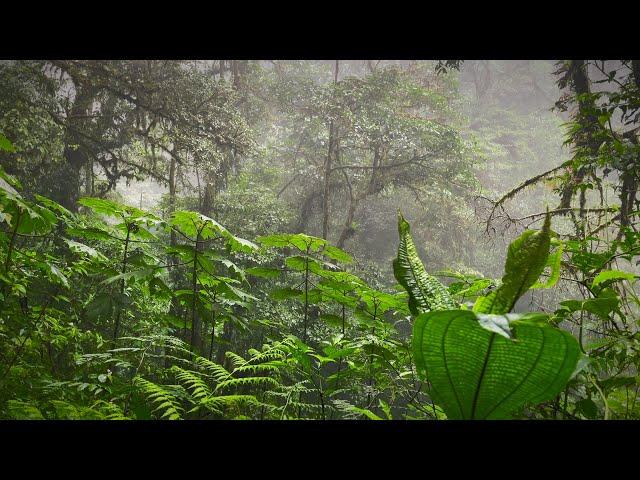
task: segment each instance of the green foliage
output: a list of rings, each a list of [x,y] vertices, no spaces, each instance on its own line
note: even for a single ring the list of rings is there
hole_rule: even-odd
[[[503,314],[511,311],[520,297],[529,289],[534,286],[546,266],[550,245],[550,217],[547,213],[542,230],[536,232],[529,230],[525,231],[520,237],[510,244],[501,285],[487,296],[478,298],[474,306],[474,311],[480,313]]]
[[[501,281],[501,249],[483,247],[476,223],[482,210],[472,199],[502,192],[505,177],[520,182],[532,163],[544,164],[559,154],[553,148],[560,121],[533,101],[519,97],[525,84],[541,96],[548,95],[541,62],[439,62],[407,62],[330,62],[271,62],[227,61],[184,62],[16,61],[0,63],[0,330],[0,418],[29,419],[488,419],[508,418],[639,419],[638,252],[637,147],[638,98],[637,61],[621,61],[619,73],[606,74],[605,63],[589,63],[603,72],[602,91],[578,93],[581,68],[577,60],[561,65],[567,102],[577,104],[567,130],[574,158],[521,183],[489,206],[486,234],[497,233],[495,219],[526,228],[545,218],[541,230],[527,230],[510,244]],[[529,192],[542,197],[511,205],[519,214],[508,213],[507,203],[540,181],[550,188]],[[562,206],[541,213],[534,205],[559,192]],[[143,177],[159,202],[136,196]],[[399,207],[416,222],[411,225],[399,214],[397,224],[388,220]],[[485,165],[475,162],[478,152],[491,160]],[[525,302],[540,313],[521,313]],[[439,271],[429,274],[420,258]]]
[[[544,315],[537,314],[517,315],[488,315],[460,310],[420,314],[415,320],[413,344],[414,355],[418,371],[426,375],[431,385],[433,399],[441,405],[450,419],[493,419],[510,418],[514,412],[529,403],[533,404],[553,399],[565,386],[575,369],[580,353],[580,348],[576,340],[567,332],[550,327]]]
[[[398,217],[398,230],[400,237],[397,258],[393,261],[394,274],[399,283],[406,289],[409,295],[409,307],[412,313],[416,315],[434,310],[440,310],[453,309],[457,307],[446,288],[435,278],[427,273],[421,261],[410,233],[410,226],[399,212]]]
[[[134,377],[133,384],[138,387],[145,396],[155,407],[153,412],[158,414],[160,419],[177,420],[181,419],[183,410],[175,395],[165,387],[155,384],[141,377]]]

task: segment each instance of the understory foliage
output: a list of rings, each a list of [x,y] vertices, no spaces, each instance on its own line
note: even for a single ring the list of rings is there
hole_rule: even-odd
[[[0,64],[0,79],[7,88],[0,125],[0,316],[0,419],[234,419],[268,420],[403,419],[640,419],[637,271],[640,242],[637,226],[639,63],[624,60],[615,71],[600,63],[602,91],[590,88],[587,60],[560,63],[558,86],[568,90],[556,107],[576,107],[565,127],[573,158],[517,186],[490,204],[487,233],[497,221],[527,227],[509,238],[504,262],[491,254],[491,275],[465,267],[472,254],[468,195],[475,183],[470,145],[459,135],[454,76],[446,71],[464,65],[458,60],[438,64],[435,74],[417,63],[384,67],[368,62],[366,75],[345,75],[354,64],[334,62],[331,79],[315,81],[329,71],[294,62],[276,62],[268,69],[243,61],[165,65],[161,62],[103,62],[61,61]],[[151,209],[112,194],[120,179],[152,178],[170,191]],[[505,207],[524,190],[546,181],[561,204],[517,219]],[[472,73],[478,101],[491,95],[492,64],[477,62]],[[441,271],[454,254],[431,251],[443,238],[467,258]],[[375,232],[380,249],[367,251],[367,232]],[[520,140],[495,137],[510,148],[521,148]],[[477,129],[482,133],[492,117],[485,112]],[[262,132],[267,140],[262,146],[248,133]],[[528,72],[500,72],[518,78]],[[396,224],[391,213],[402,205]],[[534,302],[545,294],[555,301]],[[413,194],[419,202],[403,204]]]
[[[2,415],[7,418],[104,419],[202,419],[477,418],[546,417],[562,391],[568,398],[569,382],[593,383],[606,402],[607,379],[598,379],[586,366],[594,362],[570,333],[555,326],[566,312],[509,314],[520,297],[532,286],[551,287],[553,282],[538,280],[546,269],[558,269],[554,255],[550,255],[552,233],[549,215],[540,231],[526,231],[510,245],[502,281],[486,281],[480,278],[445,285],[427,272],[419,258],[406,220],[399,214],[399,247],[393,270],[404,291],[382,292],[347,270],[352,256],[322,239],[303,234],[275,234],[256,238],[256,243],[234,235],[216,221],[197,212],[175,211],[167,221],[140,209],[97,198],[79,199],[86,212],[75,214],[43,196],[31,202],[21,196],[17,180],[2,171],[1,208],[4,233],[2,237]],[[628,273],[607,270],[594,279],[594,287],[603,290],[613,282],[632,279]],[[228,350],[230,328],[235,335],[245,334],[246,350]],[[584,397],[563,406],[566,415],[581,416]]]

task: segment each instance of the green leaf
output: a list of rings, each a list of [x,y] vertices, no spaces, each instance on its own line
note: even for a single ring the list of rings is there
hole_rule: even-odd
[[[117,239],[113,237],[107,232],[101,229],[92,227],[90,228],[67,228],[66,232],[70,235],[76,236],[88,239],[106,241]]]
[[[14,400],[7,400],[7,407],[9,414],[13,419],[20,420],[44,420],[43,416],[39,409],[32,405],[28,403],[20,401]]]
[[[461,282],[449,285],[448,290],[451,294],[460,297],[470,297],[474,296],[491,285],[492,281],[489,279],[475,279],[471,285]]]
[[[149,277],[153,275],[156,270],[153,268],[145,268],[141,269],[119,274],[108,278],[102,281],[101,284],[108,285],[121,280],[125,280],[126,281],[132,278],[136,280],[144,279]]]
[[[484,328],[475,313],[467,310],[451,310],[421,314],[415,320],[413,332],[413,350],[417,371],[428,379],[432,387],[431,395],[451,419],[508,419],[512,413],[528,403],[538,403],[552,399],[562,390],[574,371],[580,356],[580,348],[577,341],[567,332],[552,327],[543,320],[544,315],[508,315],[511,339],[506,338],[504,327],[496,322],[484,322]],[[494,328],[488,329],[489,324],[499,327],[502,333],[496,334]]]
[[[4,136],[4,135],[0,133],[0,150],[1,150],[12,153],[16,152],[16,150],[11,141]]]
[[[261,245],[265,246],[280,247],[294,247],[301,251],[306,252],[306,251],[313,252],[318,251],[319,249],[327,244],[326,240],[301,233],[297,234],[277,234],[266,236],[261,236],[256,239]]]
[[[550,245],[550,217],[547,213],[542,230],[538,231],[527,230],[517,239],[512,242],[509,247],[501,286],[485,297],[479,297],[474,306],[473,311],[480,313],[489,313],[498,314],[507,313],[511,311],[520,297],[535,284],[546,266]]]
[[[350,263],[354,260],[350,255],[341,249],[337,247],[330,245],[325,245],[325,246],[321,253],[327,257],[328,257],[339,262],[346,263]]]
[[[435,310],[457,309],[457,304],[451,297],[446,287],[435,278],[427,273],[418,255],[416,247],[410,234],[410,226],[399,212],[398,217],[398,228],[400,239],[397,256],[393,263],[394,276],[409,294],[409,308],[414,315]]]
[[[600,292],[598,297],[585,300],[569,300],[560,302],[561,307],[570,313],[582,310],[595,314],[603,319],[608,320],[611,313],[618,309],[620,301],[617,295],[610,289],[606,288]],[[562,312],[560,309],[557,313]]]
[[[290,288],[280,288],[282,289],[277,289],[271,292],[270,292],[269,296],[273,299],[278,300],[282,300],[290,298],[300,298],[303,293],[302,290]]]
[[[530,289],[544,288],[546,289],[555,286],[560,278],[561,268],[561,262],[564,245],[560,242],[554,252],[548,256],[546,267],[550,269],[549,276],[545,282],[537,281]]]
[[[361,414],[365,416],[370,420],[382,420],[384,419],[380,417],[374,413],[367,409],[360,408],[355,406],[350,406],[347,410],[356,413]]]
[[[593,288],[598,287],[606,282],[614,281],[627,280],[632,280],[636,278],[635,274],[628,272],[621,271],[615,270],[606,270],[599,273],[594,279],[592,285]]]
[[[78,203],[89,208],[95,212],[101,214],[114,217],[120,216],[126,207],[118,203],[104,199],[95,198],[89,197],[84,197],[79,200]]]
[[[228,243],[232,251],[237,252],[241,252],[250,253],[259,249],[258,245],[248,240],[232,235],[228,231],[224,231],[223,234],[227,239],[227,243]]]
[[[254,276],[265,278],[277,278],[280,274],[280,269],[268,267],[251,267],[246,270],[246,272]]]
[[[200,231],[200,240],[205,240],[225,235],[224,236],[228,238],[233,237],[223,226],[213,219],[197,212],[187,211],[177,211],[172,214],[170,224],[178,228],[184,234],[194,240]],[[241,250],[244,246],[239,242],[233,246]]]
[[[594,419],[598,417],[599,410],[596,404],[590,398],[586,398],[579,401],[575,404],[577,411],[583,414],[586,418],[590,419]]]
[[[65,241],[71,250],[78,253],[82,253],[87,255],[90,257],[96,257],[103,260],[106,260],[106,257],[91,247],[76,241],[65,239]]]
[[[114,307],[114,303],[112,298],[110,294],[104,293],[100,293],[87,305],[86,309],[87,317],[92,321],[100,317],[106,317],[111,315]]]

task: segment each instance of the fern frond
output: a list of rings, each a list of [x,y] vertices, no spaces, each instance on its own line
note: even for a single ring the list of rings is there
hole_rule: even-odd
[[[171,420],[178,420],[182,418],[181,414],[183,410],[179,402],[174,394],[170,392],[163,386],[158,385],[139,376],[136,376],[133,382],[145,396],[149,402],[155,405],[154,413],[162,410],[161,419],[165,418]]]
[[[262,404],[252,395],[225,395],[221,396],[211,396],[204,399],[199,403],[199,405],[217,414],[223,414],[224,409],[233,406],[244,406],[248,405],[261,406]]]
[[[204,380],[195,373],[177,366],[172,366],[171,371],[175,374],[176,380],[187,388],[195,399],[199,399],[207,397],[211,395],[211,390]]]
[[[213,378],[216,383],[223,381],[231,377],[231,373],[229,372],[222,366],[203,357],[197,356],[194,361],[198,366],[202,368]]]
[[[232,366],[235,368],[245,365],[247,361],[239,355],[233,352],[229,351],[225,354],[228,359],[230,359]]]
[[[253,386],[270,385],[277,386],[281,384],[278,381],[270,377],[249,377],[233,378],[220,383],[216,386],[215,390],[216,392],[223,389],[228,388],[247,386]]]

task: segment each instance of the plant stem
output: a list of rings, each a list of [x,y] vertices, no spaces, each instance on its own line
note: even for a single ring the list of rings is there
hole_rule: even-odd
[[[127,261],[128,249],[132,224],[126,223],[127,229],[127,233],[125,241],[124,252],[123,256],[121,273],[124,274],[126,273]],[[117,313],[114,330],[113,336],[113,340],[116,341],[118,337],[119,330],[122,310],[122,309],[119,305]],[[122,299],[124,294],[125,288],[125,280],[126,279],[122,278],[120,284],[120,300]]]

